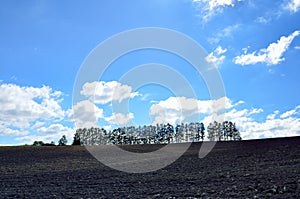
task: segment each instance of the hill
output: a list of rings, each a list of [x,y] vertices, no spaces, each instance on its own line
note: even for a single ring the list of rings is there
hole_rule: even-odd
[[[139,174],[131,174],[111,169],[96,160],[83,146],[53,146],[35,147],[31,146],[17,147],[0,147],[0,156],[1,160],[0,171],[0,198],[93,198],[182,198],[247,198],[295,198],[300,197],[300,137],[292,137],[290,138],[283,138],[228,142],[218,142],[212,151],[203,159],[198,159],[198,153],[202,143],[193,143],[187,152],[174,163],[155,172]],[[133,145],[125,146],[126,150],[140,152],[154,151],[163,145]]]

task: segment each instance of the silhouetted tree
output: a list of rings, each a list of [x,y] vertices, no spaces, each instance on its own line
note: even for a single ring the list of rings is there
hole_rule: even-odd
[[[44,142],[42,141],[33,141],[35,142],[31,145],[34,146],[43,146],[44,144]]]
[[[41,146],[55,146],[55,142],[53,141],[49,142],[51,143],[45,143]]]
[[[81,145],[82,143],[81,144],[80,133],[81,129],[77,129],[75,134],[74,135],[74,139],[72,145]]]
[[[65,135],[63,135],[62,138],[60,138],[59,142],[58,140],[58,145],[61,146],[65,146],[67,144],[67,140]]]
[[[240,132],[238,130],[235,125],[235,122],[232,126],[232,137],[234,141],[241,140],[242,140],[241,135],[240,137]]]
[[[202,142],[204,140],[205,128],[203,123],[197,123],[197,136],[198,142],[201,138]]]

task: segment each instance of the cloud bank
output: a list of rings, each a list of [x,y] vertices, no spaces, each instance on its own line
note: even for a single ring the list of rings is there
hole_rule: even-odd
[[[228,120],[236,123],[238,128],[242,135],[243,139],[254,139],[291,136],[300,136],[300,106],[297,106],[293,109],[281,113],[277,110],[265,116],[263,108],[244,108],[245,102],[241,101],[234,102],[226,97],[220,98],[215,104],[220,105],[215,107],[217,111],[221,110],[223,102],[225,102],[225,112],[218,112],[217,116],[213,118],[212,116],[213,110],[212,106],[213,102],[212,100],[199,100],[182,97],[171,97],[169,98],[158,102],[151,107],[150,114],[154,117],[153,124],[164,122],[167,122],[173,124],[179,123],[183,121],[187,118],[193,115],[198,115],[202,116],[202,122],[207,125],[216,119],[221,121]],[[258,122],[256,118],[264,118],[262,121]],[[199,119],[199,116],[195,117]]]
[[[45,142],[49,142],[57,140],[63,135],[67,135],[67,139],[71,142],[75,131],[74,125],[66,125],[67,122],[77,123],[76,127],[89,127],[99,125],[99,119],[107,123],[103,127],[123,126],[129,124],[134,117],[134,113],[118,113],[114,112],[110,115],[106,115],[101,105],[92,102],[88,98],[75,104],[72,111],[69,109],[64,110],[61,105],[62,99],[62,92],[54,90],[47,86],[38,87],[20,86],[13,84],[2,84],[0,87],[0,136],[13,136],[16,141],[20,143],[32,143],[36,140],[41,140]],[[149,113],[153,119],[152,124],[161,123],[169,123],[174,124],[182,122],[197,121],[202,121],[207,125],[211,122],[216,119],[221,121],[228,120],[235,122],[242,135],[243,139],[251,139],[273,137],[296,136],[300,136],[300,105],[283,112],[276,110],[271,113],[265,113],[265,109],[258,107],[246,107],[246,102],[242,101],[234,101],[228,97],[224,97],[216,100],[201,100],[192,98],[182,97],[170,97],[164,100],[153,102],[150,108]],[[132,96],[131,86],[129,86],[127,98]],[[118,83],[114,85],[124,86]],[[98,97],[102,96],[98,93]],[[260,118],[259,122],[256,118]]]
[[[66,111],[62,109],[61,102],[63,101],[62,92],[54,90],[48,86],[37,87],[27,86],[21,86],[14,84],[0,84],[0,136],[17,136],[16,140],[25,143],[30,143],[37,139],[49,142],[57,139],[64,133],[70,136],[72,131],[70,127],[66,127],[59,123],[65,119],[66,115]]]

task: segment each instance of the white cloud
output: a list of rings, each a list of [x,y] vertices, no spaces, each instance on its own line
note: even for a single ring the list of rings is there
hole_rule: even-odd
[[[241,133],[243,139],[251,139],[268,138],[279,137],[300,136],[300,118],[293,116],[295,114],[285,114],[285,117],[278,118],[279,111],[274,111],[273,113],[266,116],[265,120],[258,122],[255,115],[258,113],[258,117],[262,118],[264,117],[259,115],[264,110],[260,108],[256,109],[239,109],[239,107],[236,107],[226,112],[223,116],[219,115],[224,120],[226,120],[234,122]],[[212,116],[210,115],[203,119],[204,124],[209,124],[212,120]],[[289,113],[294,113],[294,110],[290,110]]]
[[[77,126],[86,126],[84,127],[97,126],[98,124],[98,119],[101,118],[108,122],[110,127],[112,124],[119,125],[124,125],[128,123],[134,117],[132,113],[126,114],[114,113],[110,116],[103,116],[103,110],[96,106],[95,104],[102,104],[104,105],[112,102],[113,101],[121,102],[126,99],[133,98],[137,96],[141,96],[141,100],[146,100],[149,95],[141,95],[137,92],[132,92],[132,87],[115,81],[107,82],[102,81],[98,82],[84,83],[81,94],[90,99],[80,102],[73,107],[73,112],[76,113],[75,117]]]
[[[299,113],[296,111],[298,110],[294,109],[292,110],[287,111],[279,116],[281,117],[279,118],[287,118]]]
[[[240,129],[244,138],[247,139],[252,139],[267,138],[278,137],[299,136],[300,134],[300,119],[296,117],[286,117],[288,118],[280,119],[267,119],[266,121],[262,122],[258,122],[254,120],[253,119],[247,122],[243,123],[239,123]]]
[[[38,121],[42,122],[45,121],[61,120],[65,117],[65,113],[60,104],[63,99],[61,97],[62,93],[59,91],[53,91],[49,86],[43,86],[39,88],[35,87],[23,87],[13,84],[0,84],[0,119],[1,123],[0,132],[1,135],[21,135],[28,134],[30,129]]]
[[[267,117],[268,120],[272,120],[276,118],[275,117],[279,114],[279,110],[274,111],[271,115],[270,113]]]
[[[234,62],[236,64],[245,65],[249,65],[259,63],[265,62],[266,60],[266,54],[262,54],[256,55],[256,51],[250,54],[245,54],[235,57]]]
[[[225,108],[229,109],[233,107],[231,100],[226,97],[221,98],[217,100],[199,100],[191,98],[181,97],[170,97],[170,98],[158,102],[152,105],[150,109],[150,114],[153,118],[153,124],[162,123],[169,123],[174,124],[179,121],[183,121],[189,117],[193,117],[197,114],[211,114],[216,113],[220,111]]]
[[[51,124],[50,126],[46,127],[44,126],[38,129],[37,132],[44,134],[54,134],[58,133],[61,134],[65,132],[71,132],[69,131],[73,132],[73,129],[70,128],[62,125],[63,124]]]
[[[210,18],[220,13],[222,13],[224,8],[229,7],[234,7],[236,2],[242,1],[240,0],[201,0],[193,0],[193,1],[201,11],[201,15],[204,22],[208,21]]]
[[[0,123],[0,136],[21,136],[29,134],[29,132],[25,130],[13,129],[10,127]]]
[[[243,104],[245,104],[245,102],[241,100],[240,100],[234,104],[233,105],[233,106],[237,106]]]
[[[152,123],[154,124],[165,123],[169,123],[174,124],[178,121],[182,121],[188,116],[196,114],[199,110],[198,104],[198,100],[190,98],[182,97],[171,97],[167,99],[160,101],[157,103],[152,105],[150,109],[150,113],[154,118]],[[207,110],[203,110],[204,112],[208,112],[209,110],[209,106],[203,106],[202,108]]]
[[[109,117],[106,117],[105,120],[109,122],[111,124],[121,125],[121,126],[129,123],[134,117],[133,113],[124,114],[120,113],[111,113],[113,114]]]
[[[207,127],[209,123],[215,120],[220,122],[226,120],[234,122],[241,133],[243,139],[253,139],[279,137],[294,136],[300,135],[300,118],[298,117],[300,106],[280,114],[280,111],[277,110],[270,114],[262,115],[265,111],[261,108],[241,108],[241,104],[244,107],[245,102],[241,101],[233,102],[227,97],[220,98],[219,100],[199,100],[182,97],[171,97],[166,100],[161,101],[151,106],[150,114],[154,117],[153,124],[160,123],[168,123],[174,124],[183,121],[190,116],[194,114],[201,114],[206,117],[200,121]],[[216,105],[215,108],[220,111],[225,102],[225,112],[219,112],[214,118],[212,114],[213,110],[212,105],[214,101]],[[258,123],[257,118],[260,118]]]
[[[249,113],[249,115],[262,113],[263,111],[264,110],[260,108],[256,109],[258,108],[253,108]]]
[[[77,128],[82,128],[86,127],[88,128],[94,126],[94,127],[98,126],[98,119],[100,118],[104,118],[103,113],[103,109],[101,109],[94,104],[88,100],[83,100],[85,101],[81,101],[74,105],[72,110],[73,110],[70,116],[75,122]]]
[[[63,125],[61,124],[55,123],[48,126],[43,126],[36,130],[38,134],[33,134],[19,137],[15,140],[17,140],[24,143],[30,144],[34,142],[35,141],[39,141],[48,142],[59,140],[62,136],[63,135],[65,134],[69,144],[73,143],[72,142],[75,131],[74,129]]]
[[[128,98],[132,98],[140,94],[137,93],[139,92],[132,92],[132,88],[130,86],[126,85],[120,83],[115,81],[107,82],[102,81],[98,82],[95,81],[90,83],[88,82],[84,84],[82,89],[80,93],[85,96],[89,98],[92,101],[97,104],[106,104],[110,102],[115,101],[120,102]]]
[[[15,140],[20,142],[20,144],[31,144],[35,141],[43,141],[45,143],[50,143],[51,141],[55,141],[55,139],[57,139],[56,135],[48,135],[44,136],[32,135],[26,135],[28,136],[17,137]]]
[[[33,135],[33,134],[25,136],[17,137],[15,140],[19,142],[21,143],[19,144],[31,144],[35,141],[42,141],[45,143],[49,143],[53,141],[57,143],[54,144],[58,144],[57,141],[58,140],[63,136],[61,135],[66,135],[66,136],[68,143],[66,144],[72,144],[73,140],[74,132],[72,129],[67,130],[69,131],[62,131],[54,134],[40,135]]]
[[[290,12],[295,13],[299,10],[300,6],[300,0],[290,0],[287,4],[287,6],[285,6],[285,9],[289,10]]]
[[[234,62],[235,64],[244,65],[251,65],[259,63],[265,63],[268,65],[275,65],[285,60],[286,59],[282,57],[284,52],[287,50],[294,38],[298,36],[300,33],[300,31],[297,30],[290,35],[286,37],[287,36],[283,36],[275,43],[271,43],[267,48],[261,49],[257,52],[257,51],[247,54],[247,51],[245,52],[241,55],[234,58]]]
[[[99,125],[98,119],[102,119],[108,122],[108,126],[111,126],[112,124],[119,125],[124,125],[130,122],[134,117],[133,113],[124,114],[120,113],[117,113],[113,112],[111,116],[105,116],[102,109],[97,106],[92,102],[88,100],[78,102],[76,105],[74,105],[72,110],[69,115],[71,119],[71,121],[75,121],[76,127],[77,128],[87,128],[100,126]]]
[[[300,46],[296,46],[294,47],[296,50],[300,50]]]
[[[219,45],[216,49],[207,56],[205,58],[206,61],[210,63],[214,63],[217,67],[218,66],[224,61],[225,57],[223,54],[228,51],[227,50],[225,47],[224,49],[220,46]]]

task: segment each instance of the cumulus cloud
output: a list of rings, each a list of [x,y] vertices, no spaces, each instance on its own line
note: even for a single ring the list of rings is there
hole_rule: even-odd
[[[35,141],[42,141],[45,143],[49,143],[53,141],[55,141],[54,142],[62,137],[62,135],[65,135],[67,139],[68,143],[66,144],[72,144],[73,139],[74,131],[73,129],[69,129],[66,131],[61,131],[54,134],[46,134],[44,135],[32,134],[24,136],[17,137],[15,140],[19,142],[21,143],[19,144],[31,144]],[[57,142],[56,144],[58,144]]]
[[[93,103],[88,100],[84,100],[79,102],[73,106],[72,112],[70,116],[75,122],[77,128],[82,128],[86,127],[88,128],[94,126],[94,127],[98,126],[98,120],[99,118],[103,118],[103,109],[101,109],[98,107]]]
[[[241,133],[243,139],[251,139],[270,138],[277,137],[300,136],[300,118],[295,114],[298,114],[297,107],[282,114],[277,110],[272,113],[267,115],[262,121],[258,122],[256,118],[257,114],[260,118],[264,117],[258,114],[265,112],[260,108],[254,108],[250,109],[244,108],[241,109],[239,106],[235,106],[235,107],[227,111],[222,117],[224,120],[228,120],[234,122]],[[203,120],[206,125],[212,120],[212,116],[209,115]]]
[[[242,0],[193,0],[193,1],[201,11],[201,15],[204,22],[208,21],[209,19],[217,14],[222,13],[224,8],[229,7],[234,7],[237,1],[238,2]]]
[[[295,13],[298,12],[298,11],[300,7],[300,0],[290,0],[287,4],[287,6],[285,6],[285,9],[289,10],[291,13]]]
[[[285,60],[286,59],[282,57],[284,52],[287,50],[294,38],[298,36],[300,33],[299,29],[295,31],[290,35],[286,37],[287,36],[282,36],[277,42],[273,43],[270,44],[267,48],[261,49],[257,52],[258,51],[255,51],[251,53],[247,53],[247,49],[242,55],[237,56],[233,59],[235,64],[244,65],[251,65],[259,63],[265,63],[268,65],[275,65]]]
[[[160,123],[169,123],[174,124],[179,121],[183,121],[189,117],[195,116],[197,114],[212,114],[217,113],[222,110],[227,108],[228,109],[232,107],[233,105],[230,99],[226,97],[221,98],[216,100],[198,100],[193,98],[179,97],[171,97],[167,99],[160,101],[152,105],[150,109],[150,114],[153,118],[153,124]]]
[[[26,130],[13,129],[13,128],[6,125],[2,123],[0,123],[0,136],[23,136],[28,134],[30,133]]]
[[[54,91],[48,86],[44,86],[40,88],[28,87],[21,87],[17,85],[13,84],[2,84],[0,87],[0,117],[11,124],[16,124],[21,125],[18,127],[28,127],[30,122],[38,118],[50,119],[51,118],[60,118],[60,119],[64,117],[64,112],[61,107],[60,104],[61,101],[60,94]]]
[[[95,104],[105,105],[111,102],[115,101],[120,103],[124,100],[129,98],[133,98],[137,96],[141,96],[141,100],[145,100],[149,95],[141,95],[137,92],[133,92],[131,87],[127,85],[120,83],[116,81],[106,82],[102,81],[98,82],[89,82],[84,84],[82,89],[80,93],[89,99],[79,103],[73,107],[73,112],[76,113],[75,117],[77,125],[82,126],[82,125],[87,126],[93,126],[97,125],[97,122],[100,117],[109,123],[109,125],[124,125],[131,121],[134,117],[133,113],[126,114],[118,113],[114,113],[110,116],[103,116],[103,110],[97,107]]]
[[[227,50],[225,47],[224,49],[220,46],[219,45],[216,49],[207,56],[205,58],[206,61],[210,63],[214,63],[217,67],[218,66],[224,61],[225,57],[223,54],[228,51]]]
[[[290,116],[291,117],[281,118],[273,118],[273,119],[269,117],[264,121],[262,122],[258,122],[253,119],[250,118],[248,122],[240,123],[239,124],[242,135],[245,139],[252,139],[267,138],[278,137],[299,136],[300,134],[300,120],[298,117],[294,117]],[[239,122],[239,119],[236,119],[237,122]]]
[[[87,97],[92,101],[97,104],[106,104],[113,101],[121,102],[125,99],[129,98],[133,98],[138,95],[139,95],[138,92],[133,92],[131,87],[127,85],[125,85],[115,81],[107,82],[102,81],[98,82],[97,81],[93,82],[88,82],[84,84],[82,90],[81,89],[81,94]]]
[[[14,84],[0,84],[0,136],[12,136],[16,137],[15,140],[22,144],[30,144],[37,140],[40,140],[45,142],[49,142],[57,140],[64,134],[66,135],[68,139],[72,139],[74,132],[72,128],[65,126],[61,123],[57,122],[63,122],[67,115],[66,111],[61,106],[63,92],[57,91],[48,86],[37,87],[27,86],[21,86]]]
[[[46,127],[44,126],[38,129],[37,132],[44,134],[55,134],[57,133],[62,134],[66,134],[64,133],[68,134],[71,130],[71,134],[73,131],[74,130],[66,126],[64,126],[61,124],[51,124],[50,126]]]
[[[150,115],[154,117],[153,122],[153,124],[160,123],[168,123],[175,124],[177,120],[178,121],[183,121],[186,117],[197,113],[199,109],[198,104],[198,100],[190,98],[182,97],[171,97],[167,99],[160,101],[157,103],[152,105],[150,109]],[[204,106],[203,108],[202,106],[204,112],[208,112],[209,110],[209,106]]]
[[[51,87],[45,86],[39,87],[23,87],[13,84],[0,84],[0,119],[2,127],[0,134],[6,134],[10,132],[9,134],[15,134],[19,135],[22,131],[26,132],[26,129],[30,128],[32,124],[39,120],[47,121],[56,120],[61,120],[65,117],[65,113],[60,104],[62,100],[61,95],[62,93],[58,91],[53,91]]]
[[[24,136],[21,136],[16,139],[17,140],[23,143],[32,143],[35,141],[41,141],[49,143],[49,142],[57,140],[63,136],[61,135],[65,135],[69,143],[71,143],[72,142],[75,130],[74,129],[59,123],[55,123],[48,126],[43,126],[37,129],[37,133],[35,134],[28,135]]]
[[[300,136],[300,120],[299,115],[300,105],[291,110],[281,113],[278,109],[269,114],[265,114],[263,108],[245,108],[245,102],[243,101],[234,102],[226,97],[221,98],[217,100],[199,100],[182,97],[172,97],[151,106],[150,114],[154,117],[153,124],[164,122],[174,124],[185,120],[189,116],[196,114],[201,114],[205,117],[201,120],[207,127],[209,123],[215,120],[219,122],[226,121],[226,120],[234,122],[241,133],[243,139],[253,139],[277,137],[296,136]],[[213,110],[213,101],[215,104],[215,110]],[[225,107],[225,111],[219,111]],[[257,118],[261,118],[258,122]]]
[[[109,117],[106,117],[105,120],[109,122],[111,124],[121,125],[125,125],[129,123],[134,117],[133,113],[124,114],[120,113],[111,113],[113,114]]]

